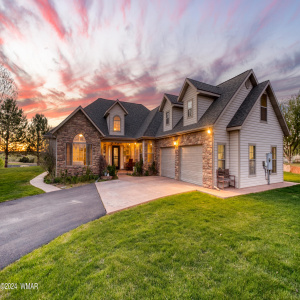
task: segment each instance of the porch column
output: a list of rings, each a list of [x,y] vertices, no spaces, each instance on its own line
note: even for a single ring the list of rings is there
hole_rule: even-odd
[[[120,147],[120,169],[124,169],[124,147],[122,144]]]

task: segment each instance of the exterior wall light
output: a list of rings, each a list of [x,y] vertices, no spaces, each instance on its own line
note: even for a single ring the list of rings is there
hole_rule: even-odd
[[[177,144],[177,141],[174,141],[174,146],[178,145]]]
[[[83,135],[81,134],[79,134],[79,137],[83,137]]]
[[[211,134],[211,130],[209,128],[207,131],[208,134]]]

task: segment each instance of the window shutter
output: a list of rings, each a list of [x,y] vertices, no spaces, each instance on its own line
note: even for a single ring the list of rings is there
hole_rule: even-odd
[[[72,165],[72,143],[66,143],[66,164],[68,165]]]
[[[87,165],[91,165],[92,163],[92,144],[87,144]]]

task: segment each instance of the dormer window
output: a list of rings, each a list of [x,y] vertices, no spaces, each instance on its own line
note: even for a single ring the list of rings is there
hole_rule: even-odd
[[[115,116],[113,119],[113,131],[116,132],[120,132],[121,130],[121,118],[119,116]]]
[[[187,117],[190,118],[193,116],[193,100],[189,100],[187,103]]]
[[[166,125],[169,125],[170,123],[170,111],[167,111],[166,114]]]
[[[262,94],[261,101],[261,121],[267,121],[267,96],[265,93],[263,96]]]

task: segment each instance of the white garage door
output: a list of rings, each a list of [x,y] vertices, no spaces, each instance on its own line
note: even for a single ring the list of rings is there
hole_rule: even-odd
[[[175,178],[175,148],[161,148],[161,176],[163,176],[171,178]]]
[[[183,146],[185,147],[180,147],[180,180],[192,183],[199,185],[202,185],[202,177],[203,179],[202,170],[202,146]]]

